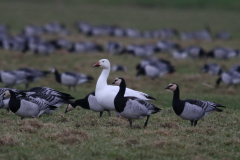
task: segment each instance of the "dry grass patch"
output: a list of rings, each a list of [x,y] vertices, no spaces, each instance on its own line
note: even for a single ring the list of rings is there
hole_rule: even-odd
[[[81,130],[74,130],[66,129],[53,135],[47,135],[47,138],[50,138],[55,140],[62,144],[67,144],[69,145],[78,144],[88,139],[88,136],[86,132]]]
[[[31,133],[35,133],[38,131],[36,130],[45,126],[37,119],[25,119],[27,120],[22,120],[20,123],[19,131],[24,132]]]
[[[118,117],[113,117],[109,118],[108,122],[105,124],[112,126],[123,126],[127,124],[128,124],[128,120],[120,116]]]
[[[128,138],[130,139],[126,139],[125,142],[126,146],[135,146],[141,143],[136,139],[134,138]]]
[[[16,144],[17,143],[19,142],[15,139],[11,137],[13,136],[8,135],[6,136],[2,136],[4,137],[0,139],[0,145],[5,146],[12,146]]]

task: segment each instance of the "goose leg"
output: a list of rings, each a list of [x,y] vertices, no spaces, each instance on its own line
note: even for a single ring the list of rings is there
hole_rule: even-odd
[[[147,117],[146,123],[145,121],[144,127],[146,127],[150,116],[149,114]]]
[[[130,126],[131,129],[132,127],[132,119],[128,119]]]
[[[25,117],[21,117],[21,120],[25,119],[23,118]]]
[[[100,117],[102,117],[103,112],[104,111],[100,112]]]
[[[195,121],[191,121],[191,126],[193,126],[193,122]]]
[[[111,113],[109,109],[108,111],[108,115],[111,116]]]
[[[10,110],[8,107],[7,111],[9,112]]]
[[[196,121],[198,120],[194,121],[194,127],[196,127],[198,121]]]

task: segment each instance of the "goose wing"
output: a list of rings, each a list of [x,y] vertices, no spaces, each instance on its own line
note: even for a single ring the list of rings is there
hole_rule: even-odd
[[[127,88],[126,89],[124,96],[125,97],[134,97],[138,98],[142,100],[148,100],[146,101],[151,100],[156,100],[155,98],[145,93],[137,91]],[[110,89],[117,94],[119,90],[119,86],[115,86],[109,85],[111,86]]]
[[[223,110],[216,108],[219,107],[226,107],[224,106],[223,106],[220,104],[212,102],[207,101],[197,100],[188,99],[183,101],[186,102],[185,105],[185,107],[188,102],[188,106],[191,107],[197,108],[197,106],[199,110],[200,108],[206,112],[217,111],[221,111]]]

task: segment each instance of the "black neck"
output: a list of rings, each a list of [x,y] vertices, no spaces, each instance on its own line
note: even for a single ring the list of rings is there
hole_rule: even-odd
[[[180,95],[180,93],[178,85],[175,91],[174,90],[173,100],[180,100],[180,97],[179,99]]]
[[[86,98],[84,99],[79,99],[75,101],[75,104],[71,105],[75,108],[77,106],[79,106],[85,109],[90,109],[89,104],[87,99]]]
[[[15,93],[13,91],[9,91],[11,96],[9,102],[9,107],[11,111],[15,113],[16,112],[17,112],[20,107],[20,103],[21,104],[19,99],[17,99]]]
[[[58,70],[55,69],[55,73],[53,74],[55,74],[55,78],[58,83],[61,83],[61,76],[58,71]]]
[[[116,111],[120,113],[123,111],[126,105],[126,103],[128,99],[125,97],[124,96],[126,88],[126,84],[124,80],[122,78],[122,82],[121,82],[119,87],[120,87],[119,91],[114,100],[114,103]]]

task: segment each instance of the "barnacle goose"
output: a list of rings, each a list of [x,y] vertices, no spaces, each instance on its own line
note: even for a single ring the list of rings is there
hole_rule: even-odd
[[[231,48],[221,47],[217,47],[215,48],[209,52],[207,53],[207,57],[221,59],[227,59],[232,58],[238,55],[239,51],[235,50]]]
[[[179,95],[180,97],[180,90],[177,84],[173,83],[170,83],[165,89],[169,90],[174,92],[172,104],[173,109],[176,114],[180,117],[186,120],[190,120],[192,126],[196,126],[198,121],[199,120],[208,114],[213,111],[221,112],[224,111],[216,107],[225,107],[220,104],[207,101],[198,100],[192,99],[180,100]]]
[[[112,68],[112,72],[121,71],[127,71],[127,68],[125,66],[121,65],[113,65]]]
[[[137,77],[141,75],[146,75],[151,78],[154,79],[158,77],[160,77],[166,74],[167,73],[173,73],[175,71],[174,68],[169,61],[161,59],[152,58],[150,59],[142,60],[140,64],[138,64],[136,68],[138,71],[136,75]]]
[[[205,63],[201,70],[203,73],[207,73],[213,75],[221,75],[222,71],[222,70],[221,66],[214,63],[207,63],[206,65]]]
[[[17,70],[19,71],[0,71],[0,82],[4,83],[5,85],[6,83],[6,87],[13,87],[15,85],[22,84],[26,84],[33,81],[34,79],[34,77],[32,75],[28,74],[23,71]]]
[[[32,68],[22,68],[17,71],[22,71],[22,73],[27,75],[32,76],[32,79],[28,81],[25,85],[26,85],[26,88],[28,88],[29,83],[34,82],[32,81],[36,81],[41,78],[44,77],[50,73],[49,71],[42,71]]]
[[[235,85],[235,86],[240,83],[240,66],[238,65],[232,67],[228,70],[230,71],[225,72],[224,71],[216,81],[216,86],[217,88],[220,84],[222,80],[226,85],[227,83],[227,87],[229,87],[231,85]]]
[[[50,69],[52,73],[56,74],[55,75],[55,78],[57,82],[63,85],[64,85],[68,86],[69,90],[72,86],[76,91],[76,86],[84,83],[89,82],[94,79],[93,77],[85,75],[85,74],[78,73],[72,72],[64,72],[60,74],[57,69],[54,68]]]
[[[198,46],[190,46],[186,48],[185,51],[188,55],[189,57],[194,58],[199,58],[204,57],[206,53],[205,52],[203,48]]]
[[[141,119],[145,117],[147,117],[147,119],[144,125],[144,127],[146,127],[150,116],[150,114],[154,114],[162,110],[146,101],[139,99],[135,97],[124,97],[124,96],[126,89],[126,84],[124,79],[122,78],[116,78],[114,82],[112,84],[120,85],[119,86],[120,88],[115,98],[114,97],[114,102],[115,110],[123,117],[128,119],[129,121],[130,126],[132,129],[132,119]]]
[[[13,90],[15,92],[19,92],[19,90],[7,88],[0,88],[0,109],[5,109],[9,110],[9,106],[8,103],[9,105],[10,95],[9,97],[5,97],[4,99],[4,92],[8,90]],[[23,95],[18,94],[21,96]]]
[[[8,91],[5,91],[3,96],[4,98],[7,97],[11,96],[9,102],[9,108],[12,112],[18,116],[22,117],[20,118],[22,119],[26,117],[28,117],[33,118],[38,117],[46,111],[49,110],[54,110],[58,107],[48,105],[44,100],[34,98],[30,97],[23,97],[19,98],[15,97],[17,96],[15,92],[11,90],[6,90]]]
[[[96,98],[99,104],[105,109],[109,110],[113,110],[115,111],[114,103],[114,99],[116,96],[119,90],[119,87],[117,86],[108,85],[107,83],[107,79],[109,75],[110,71],[110,62],[106,59],[101,59],[99,62],[93,65],[95,67],[99,67],[103,68],[102,72],[98,79],[96,86],[95,93]],[[129,96],[138,98],[144,100],[149,100],[154,99],[154,100],[156,99],[152,97],[145,93],[126,88],[125,96]]]
[[[79,99],[73,102],[68,104],[66,109],[65,112],[66,113],[72,110],[78,106],[82,107],[82,108],[91,110],[95,112],[100,112],[100,117],[102,117],[103,111],[108,111],[109,117],[110,115],[110,111],[108,110],[103,109],[98,103],[95,96],[95,92],[93,92],[89,94],[83,99]]]

